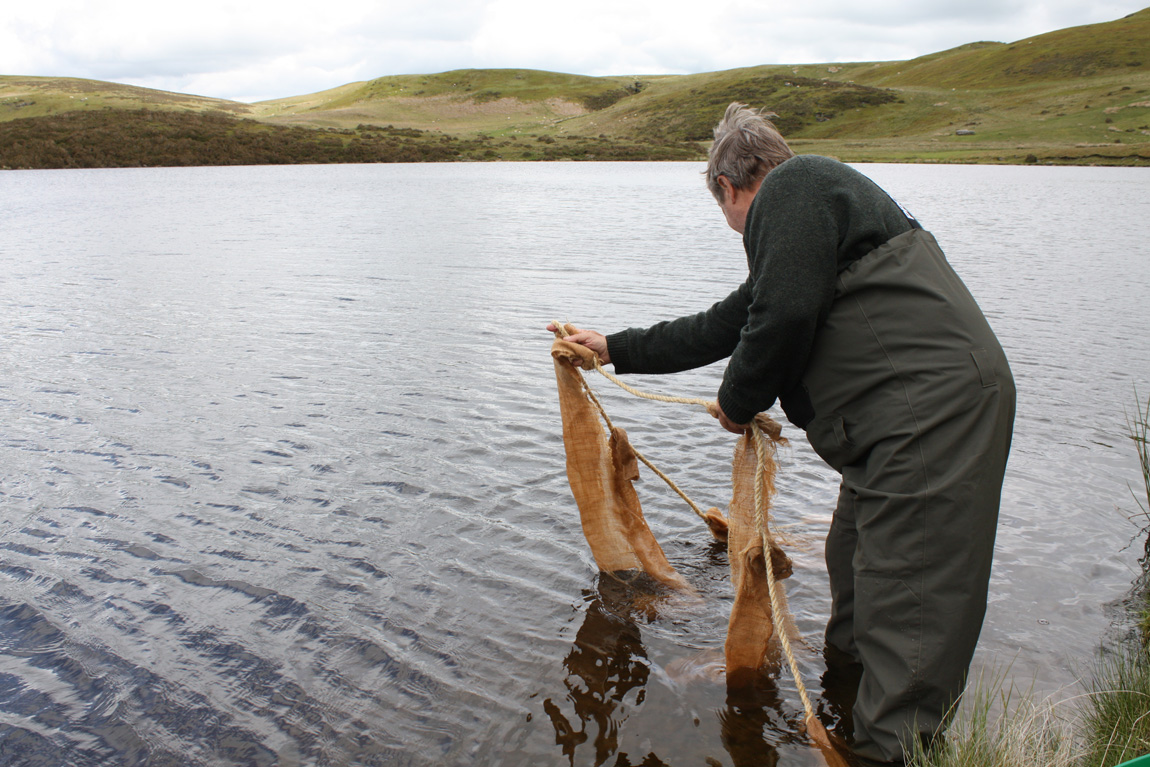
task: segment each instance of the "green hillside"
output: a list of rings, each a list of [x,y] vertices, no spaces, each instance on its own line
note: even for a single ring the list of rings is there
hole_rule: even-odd
[[[894,62],[876,68],[864,80],[875,85],[970,88],[995,88],[1097,77],[1116,76],[1150,72],[1150,8],[1115,21],[1064,29],[1011,43],[977,43],[903,62]]]
[[[319,156],[305,146],[321,133],[348,146],[379,140],[382,131],[408,130],[409,141],[454,146],[446,159],[638,159],[703,158],[713,126],[731,100],[766,108],[797,151],[827,154],[849,161],[1020,162],[1150,164],[1150,8],[1115,21],[1060,30],[1013,43],[977,42],[907,61],[756,67],[690,75],[591,77],[533,70],[459,70],[435,74],[390,76],[301,96],[247,104],[77,79],[0,77],[0,166],[18,167],[6,123],[32,121],[18,132],[26,138],[54,116],[76,113],[100,114],[101,143],[107,147],[118,116],[123,117],[125,137],[156,158],[162,155],[141,136],[141,121],[153,120],[156,135],[165,133],[158,116],[171,112],[212,117],[200,127],[212,134],[228,119],[233,135],[258,135],[254,126],[314,131],[274,134],[300,143],[296,158]],[[82,146],[86,129],[76,122],[68,145]],[[444,159],[442,151],[426,151],[421,159]],[[203,161],[219,164],[218,145]],[[362,147],[357,156],[375,156]],[[86,163],[100,158],[88,152]]]
[[[149,109],[171,111],[191,111],[200,112],[215,110],[240,116],[249,115],[252,111],[249,105],[231,101],[169,92],[107,82],[74,78],[0,76],[0,122],[17,119],[47,116],[76,111]]]
[[[400,75],[352,84],[309,95],[252,104],[255,117],[275,124],[346,128],[364,124],[393,124],[425,130],[474,134],[491,132],[515,134],[547,127],[565,119],[601,109],[637,92],[642,86],[632,77],[592,77],[540,71],[511,69],[505,70],[459,70],[427,75]]]

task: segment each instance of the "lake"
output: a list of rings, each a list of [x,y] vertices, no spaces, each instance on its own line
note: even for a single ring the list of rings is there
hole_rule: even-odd
[[[504,163],[0,172],[0,764],[27,765],[666,765],[812,763],[796,732],[802,709],[788,673],[756,701],[731,700],[714,676],[732,600],[725,554],[689,509],[648,473],[638,487],[654,535],[703,599],[658,601],[596,574],[567,484],[547,322],[555,318],[608,332],[702,310],[745,278],[741,239],[727,228],[694,163],[511,164]],[[935,234],[990,319],[1012,363],[1019,394],[1014,446],[1006,478],[991,597],[973,674],[1003,673],[1042,694],[1072,695],[1096,651],[1125,632],[1121,604],[1139,570],[1133,495],[1142,481],[1124,415],[1150,394],[1150,175],[1146,169],[861,165]],[[804,680],[821,708],[822,632],[829,606],[821,545],[837,493],[837,479],[788,423],[774,516],[796,565],[788,595],[806,647],[799,650]],[[733,439],[700,410],[634,399],[596,375],[591,383],[636,445],[702,505],[726,506]],[[718,365],[669,377],[631,376],[639,388],[690,397],[713,397],[724,369]]]

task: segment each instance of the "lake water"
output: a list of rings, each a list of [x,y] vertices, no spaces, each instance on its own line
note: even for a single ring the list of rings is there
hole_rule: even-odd
[[[0,757],[2,765],[667,765],[811,763],[795,733],[802,709],[787,674],[757,700],[730,700],[708,673],[721,651],[731,599],[725,555],[687,507],[649,475],[639,487],[654,534],[703,599],[655,601],[596,575],[567,485],[546,322],[556,318],[608,331],[701,310],[744,278],[744,253],[700,180],[701,164],[394,165],[4,172],[0,176]],[[989,316],[1012,362],[1020,396],[1015,441],[1006,481],[992,593],[974,673],[1002,671],[1041,692],[1072,691],[1100,644],[1110,639],[1138,565],[1130,486],[1141,482],[1123,411],[1150,393],[1150,173],[1140,169],[860,165],[933,231]],[[821,707],[821,632],[829,608],[821,547],[838,482],[789,424],[775,512],[796,564],[788,593],[803,637],[802,674]],[[733,438],[699,410],[633,399],[599,377],[592,381],[633,442],[703,505],[726,505]],[[641,388],[686,396],[713,397],[722,365],[669,377],[632,377]]]

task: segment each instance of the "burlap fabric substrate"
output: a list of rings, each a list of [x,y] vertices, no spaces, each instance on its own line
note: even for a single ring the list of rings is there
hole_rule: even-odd
[[[719,540],[726,539],[735,598],[725,643],[726,676],[728,687],[750,684],[762,671],[772,638],[776,636],[790,666],[804,709],[804,724],[813,744],[830,767],[846,766],[814,712],[798,670],[790,640],[793,630],[780,580],[791,575],[790,560],[772,538],[769,528],[769,501],[774,492],[776,446],[784,442],[779,425],[762,413],[738,442],[732,464],[732,499],[726,520],[714,507],[705,513],[632,447],[624,430],[614,426],[578,368],[595,369],[631,393],[650,399],[703,406],[713,413],[714,404],[704,400],[650,395],[631,388],[604,370],[592,350],[561,339],[575,328],[556,324],[561,329],[552,348],[557,381],[569,482],[579,510],[583,531],[599,569],[607,573],[637,569],[674,589],[691,589],[685,580],[674,570],[646,522],[633,483],[639,476],[638,463],[640,459],[660,476],[692,507]],[[767,568],[765,552],[770,551],[771,568]]]

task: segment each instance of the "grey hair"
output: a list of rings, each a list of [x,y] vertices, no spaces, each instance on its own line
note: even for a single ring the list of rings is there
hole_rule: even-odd
[[[726,176],[735,188],[744,189],[757,184],[770,170],[795,155],[781,135],[767,118],[776,116],[734,101],[728,106],[722,119],[714,129],[714,141],[709,151],[706,173],[707,186],[717,201],[723,202],[723,191],[717,180],[719,176]]]

